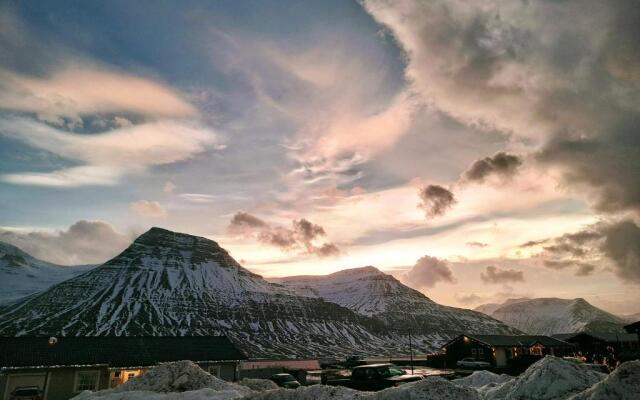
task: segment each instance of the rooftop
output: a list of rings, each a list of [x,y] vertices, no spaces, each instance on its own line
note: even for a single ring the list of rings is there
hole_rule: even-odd
[[[162,362],[185,360],[197,361],[229,361],[247,358],[224,336],[152,337],[148,336],[132,337],[123,337],[107,336],[105,337],[58,337],[56,344],[50,345],[48,337],[0,337],[0,368],[50,367],[55,366],[60,367],[82,365],[105,365],[112,367],[152,366]]]
[[[473,334],[471,335],[463,335],[459,336],[443,346],[445,347],[457,340],[461,337],[465,336],[491,346],[507,347],[530,346],[538,343],[548,347],[561,347],[572,346],[571,344],[549,336],[539,335],[479,335]]]

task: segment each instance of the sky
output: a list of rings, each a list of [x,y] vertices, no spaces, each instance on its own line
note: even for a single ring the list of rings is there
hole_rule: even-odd
[[[38,258],[64,265],[102,263],[122,251],[135,237],[154,225],[214,239],[248,269],[268,277],[333,273],[342,269],[373,265],[444,304],[467,307],[518,297],[580,297],[617,314],[640,313],[640,8],[632,0],[486,1],[440,0],[280,1],[36,2],[6,0],[0,3],[0,240],[14,244]]]

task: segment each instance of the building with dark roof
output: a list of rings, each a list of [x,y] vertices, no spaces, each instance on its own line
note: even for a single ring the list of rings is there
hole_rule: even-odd
[[[147,369],[164,362],[187,360],[195,362],[205,370],[223,379],[231,381],[238,379],[238,367],[240,360],[246,359],[245,355],[237,349],[229,339],[223,336],[187,336],[183,337],[62,337],[58,338],[36,337],[0,337],[0,393],[2,400],[8,400],[16,388],[25,387],[38,388],[42,400],[67,400],[83,390],[99,390],[114,387],[125,382],[130,378],[141,374]]]
[[[634,333],[609,333],[577,332],[575,333],[561,334],[553,335],[553,337],[573,344],[577,352],[588,358],[613,357],[618,360],[624,361],[638,358],[640,355],[640,344],[638,340],[638,335]]]
[[[538,335],[485,335],[468,334],[458,336],[443,346],[446,354],[446,366],[455,368],[457,361],[466,358],[473,358],[480,361],[485,361],[497,368],[519,367],[523,365],[528,365],[546,355],[562,356],[572,351],[573,345],[564,341],[548,336]]]

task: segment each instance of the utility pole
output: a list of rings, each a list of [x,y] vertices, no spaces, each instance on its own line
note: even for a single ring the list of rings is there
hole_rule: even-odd
[[[412,333],[410,328],[409,331],[409,338],[410,356],[410,360],[411,372],[412,376],[414,374],[413,359],[412,339]]]

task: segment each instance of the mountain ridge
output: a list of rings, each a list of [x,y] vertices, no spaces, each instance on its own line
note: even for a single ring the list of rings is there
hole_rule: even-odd
[[[216,242],[205,238],[153,227],[134,241],[128,248],[112,259],[86,273],[55,285],[46,291],[18,301],[9,308],[0,309],[0,334],[16,336],[31,335],[85,335],[92,336],[115,335],[199,335],[226,334],[252,357],[275,357],[361,354],[374,355],[407,354],[407,334],[389,326],[388,321],[361,314],[339,304],[311,296],[300,296],[284,285],[269,282],[241,266]],[[454,332],[434,326],[429,335],[422,335],[424,351],[435,349]],[[502,332],[510,329],[493,319],[486,329]],[[384,285],[391,281],[381,272],[380,281]],[[466,330],[458,324],[458,331]]]
[[[22,298],[45,290],[53,285],[90,270],[95,265],[63,266],[41,260],[32,256],[15,245],[0,241],[0,304],[7,304]]]
[[[491,316],[507,324],[530,334],[541,334],[548,335],[580,332],[605,333],[623,333],[624,320],[592,305],[583,298],[568,299],[554,298],[537,298],[533,299],[511,299],[492,311]],[[475,309],[484,308],[480,306]]]

